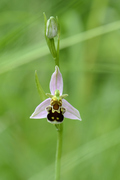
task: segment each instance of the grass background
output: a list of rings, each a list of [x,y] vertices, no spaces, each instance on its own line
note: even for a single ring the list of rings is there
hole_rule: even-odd
[[[54,126],[48,123],[46,119],[40,120],[32,120],[28,118],[33,112],[36,106],[41,102],[35,84],[35,70],[37,70],[39,79],[44,91],[49,93],[49,83],[51,75],[54,70],[54,62],[50,54],[44,38],[44,23],[43,12],[45,12],[48,18],[52,15],[58,16],[61,28],[60,59],[60,66],[64,81],[64,92],[69,94],[67,100],[80,111],[82,122],[65,119],[64,122],[63,145],[61,179],[66,180],[80,179],[85,180],[89,179],[96,180],[119,180],[120,176],[120,77],[120,5],[120,1],[115,0],[81,0],[77,1],[73,0],[68,1],[58,0],[59,1],[51,0],[28,0],[21,1],[15,0],[1,0],[0,3],[0,180],[40,180],[45,179],[54,180],[54,167],[57,135]]]

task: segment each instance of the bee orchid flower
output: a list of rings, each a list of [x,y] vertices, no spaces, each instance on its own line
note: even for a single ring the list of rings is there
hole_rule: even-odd
[[[58,66],[55,66],[55,72],[52,74],[50,82],[50,90],[51,94],[47,93],[48,98],[38,105],[33,113],[30,118],[34,119],[38,119],[47,118],[48,122],[55,124],[59,124],[63,122],[65,116],[65,118],[80,120],[81,122],[81,119],[79,111],[75,108],[67,101],[64,98],[69,95],[65,94],[61,94],[63,93],[63,80],[62,75],[60,71]]]

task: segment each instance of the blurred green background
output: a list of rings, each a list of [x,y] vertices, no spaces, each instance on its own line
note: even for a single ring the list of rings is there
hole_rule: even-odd
[[[60,67],[64,81],[64,92],[69,94],[67,100],[80,111],[82,122],[66,119],[64,121],[63,145],[61,177],[62,180],[80,180],[97,180],[120,180],[120,19],[120,0],[81,0],[77,1],[73,0],[66,1],[60,0],[57,1],[53,0],[20,0],[1,0],[0,3],[0,180],[54,180],[54,169],[57,135],[54,126],[48,123],[46,119],[40,120],[33,120],[29,118],[37,105],[41,102],[36,88],[35,79],[35,70],[37,70],[40,82],[45,92],[49,93],[49,83],[51,75],[54,70],[54,62],[46,44],[44,36],[44,22],[43,13],[44,11],[48,19],[50,15],[58,16],[61,28],[61,34]]]

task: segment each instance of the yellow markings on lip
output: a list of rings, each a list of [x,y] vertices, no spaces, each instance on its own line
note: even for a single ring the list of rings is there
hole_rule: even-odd
[[[55,104],[59,104],[57,105],[62,106],[62,99],[60,97],[59,100],[54,96],[51,100],[50,104],[53,106]]]
[[[58,120],[59,120],[59,117],[55,118]]]
[[[54,117],[52,117],[50,118],[54,120]]]

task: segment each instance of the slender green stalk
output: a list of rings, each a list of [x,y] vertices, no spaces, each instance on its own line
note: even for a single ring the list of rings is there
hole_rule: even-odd
[[[56,50],[57,53],[55,61],[55,63],[59,68],[59,51],[60,37],[60,28],[58,20],[58,17],[56,17],[58,24],[58,35],[57,48],[57,52]]]
[[[59,40],[60,40],[58,36],[57,50],[57,51],[55,59],[55,66],[56,64],[59,68]]]
[[[63,128],[63,124],[59,124],[61,125],[56,125],[57,133],[57,142],[56,157],[55,172],[55,180],[60,180],[60,176],[61,162],[62,147],[62,136]]]
[[[62,139],[63,127],[63,123],[59,124],[57,124],[55,125],[57,130],[57,142],[56,155],[55,170],[55,180],[60,180],[60,176],[61,162],[62,147]],[[58,35],[57,48],[56,52],[55,65],[57,65],[59,68],[59,50],[60,36],[60,31],[59,22],[58,25]],[[56,17],[57,19],[58,22],[58,17]]]
[[[60,180],[60,176],[61,162],[62,147],[62,139],[63,127],[63,123],[61,124],[57,124],[55,125],[57,130],[57,141],[56,156],[56,160],[55,164],[56,162],[55,167],[55,180]],[[58,33],[58,38],[57,47],[57,52],[56,50],[57,54],[56,52],[55,65],[57,65],[59,68],[59,45],[60,37],[60,33]]]
[[[55,66],[56,64],[59,68],[59,51],[60,35],[60,27],[58,21],[58,17],[56,17],[57,23],[57,27],[58,29],[57,34],[54,34],[54,30],[52,29],[50,28],[52,28],[52,24],[49,24],[52,22],[47,21],[47,19],[45,13],[42,14],[44,14],[45,28],[45,36],[47,44],[49,48],[50,52],[52,55],[55,61]],[[55,180],[60,180],[60,172],[61,160],[62,144],[62,138],[63,124],[55,124],[55,125],[57,132],[57,144],[56,155],[55,172]],[[57,40],[57,48],[55,47],[55,43],[54,38],[56,35],[58,39]],[[46,35],[46,28],[51,32],[50,36]],[[56,22],[54,25],[56,26]],[[48,22],[48,25],[47,23]]]
[[[60,180],[60,176],[61,162],[62,147],[62,139],[63,127],[63,123],[61,124],[57,124],[55,125],[57,130],[57,141],[56,156],[56,160],[55,164],[56,162],[55,167],[55,180]],[[58,38],[57,47],[57,52],[56,50],[57,54],[56,52],[55,65],[57,65],[59,68],[59,49],[60,35],[60,31],[58,31]]]

